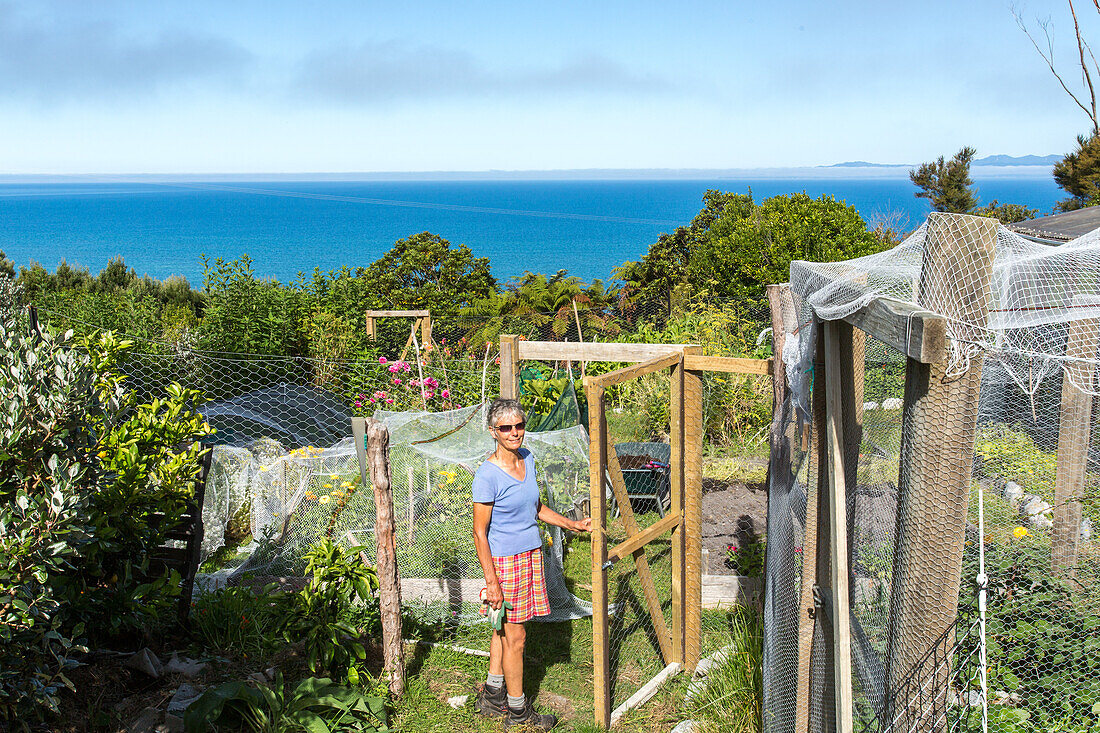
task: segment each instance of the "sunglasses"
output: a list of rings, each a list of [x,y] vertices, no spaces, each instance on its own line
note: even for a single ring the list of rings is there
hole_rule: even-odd
[[[495,430],[504,434],[509,434],[514,430],[525,431],[526,421],[521,421],[515,424],[508,424],[498,425],[494,427]]]

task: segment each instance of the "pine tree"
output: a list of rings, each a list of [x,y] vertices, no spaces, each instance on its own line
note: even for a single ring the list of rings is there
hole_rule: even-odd
[[[961,149],[951,160],[947,161],[941,156],[934,162],[921,164],[917,170],[908,172],[910,179],[920,190],[914,196],[930,199],[934,211],[958,213],[968,213],[978,205],[977,196],[972,189],[973,181],[970,177],[970,165],[976,153],[975,149],[968,146]]]

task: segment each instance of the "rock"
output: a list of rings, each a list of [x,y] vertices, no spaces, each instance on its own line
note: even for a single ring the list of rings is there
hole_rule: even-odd
[[[1080,531],[1080,538],[1081,542],[1089,542],[1091,538],[1092,522],[1087,517],[1081,520]]]
[[[277,671],[275,667],[268,667],[264,672],[264,673],[268,679],[273,681],[275,679]]]
[[[146,707],[130,725],[127,729],[127,733],[155,733],[161,718],[161,713],[156,707]]]
[[[452,708],[457,709],[461,708],[465,706],[470,696],[468,695],[461,695],[448,698],[447,702]]]
[[[168,663],[164,665],[164,672],[180,674],[188,678],[195,677],[206,669],[207,664],[185,657],[181,659],[178,656],[174,651]]]
[[[1051,517],[1052,505],[1037,496],[1027,496],[1021,508],[1021,513],[1032,527],[1042,529],[1049,529],[1053,527],[1053,523]]]
[[[164,666],[154,653],[147,648],[143,648],[134,654],[125,662],[124,666],[138,671],[152,678],[157,679],[161,677],[164,670]]]
[[[868,401],[863,403],[863,409],[866,411],[878,409],[879,405],[878,403],[872,401]]]
[[[183,733],[183,716],[188,706],[200,697],[203,691],[200,687],[185,683],[179,686],[168,703],[167,713],[165,719],[165,724],[169,733]]]
[[[685,720],[676,725],[671,731],[670,733],[692,733],[696,728],[696,723],[692,720]]]
[[[247,679],[252,681],[259,685],[267,686],[269,681],[265,674],[261,672],[253,672],[248,675]]]
[[[1011,503],[1016,504],[1023,498],[1024,494],[1023,488],[1018,484],[1011,481],[1007,481],[1004,486],[1004,498]]]
[[[904,403],[902,398],[898,398],[888,398],[883,400],[881,404],[882,408],[886,410],[894,410],[901,409]]]

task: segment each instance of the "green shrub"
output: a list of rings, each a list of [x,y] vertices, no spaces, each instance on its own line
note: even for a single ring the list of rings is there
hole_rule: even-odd
[[[289,607],[294,601],[293,595],[275,592],[277,587],[273,584],[257,592],[250,586],[235,586],[222,588],[198,595],[192,606],[191,617],[194,636],[207,648],[223,653],[234,653],[254,656],[270,651],[278,644],[282,629],[285,624]]]
[[[335,684],[328,678],[309,678],[301,681],[292,689],[287,690],[280,672],[272,686],[262,685],[253,686],[241,681],[228,682],[206,691],[185,711],[184,724],[186,733],[200,733],[211,729],[215,723],[243,723],[247,730],[263,733],[327,733],[331,731],[345,731],[363,733],[389,733],[384,701],[381,697],[367,695],[359,690]]]
[[[360,555],[361,548],[355,547],[346,550],[326,538],[312,547],[305,555],[308,583],[298,595],[284,634],[288,641],[304,640],[310,669],[315,673],[326,672],[333,674],[339,680],[357,684],[360,676],[359,664],[365,657],[365,649],[360,640],[360,629],[348,620],[356,604],[376,604],[373,594],[379,583],[375,571],[364,563]]]
[[[87,633],[101,636],[142,625],[178,590],[175,576],[149,574],[146,555],[161,539],[191,491],[199,449],[189,444],[209,431],[188,409],[195,395],[172,386],[164,399],[140,405],[114,371],[116,360],[129,344],[108,334],[76,342],[72,335],[32,337],[17,317],[11,279],[0,278],[0,447],[0,642],[0,720],[33,721],[57,709],[60,687],[71,686],[64,672],[74,665],[75,639]]]
[[[702,684],[702,689],[691,703],[691,716],[702,723],[701,730],[707,733],[755,733],[760,730],[761,720],[763,625],[758,615],[751,610],[743,609],[730,618],[729,636],[721,659],[708,673]]]

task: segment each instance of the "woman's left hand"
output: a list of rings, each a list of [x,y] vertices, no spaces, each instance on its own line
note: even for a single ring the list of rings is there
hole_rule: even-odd
[[[579,521],[573,521],[570,530],[576,532],[592,532],[592,522],[591,518],[586,518]]]

